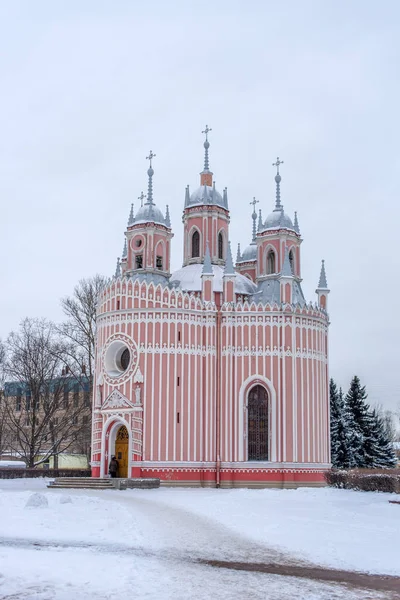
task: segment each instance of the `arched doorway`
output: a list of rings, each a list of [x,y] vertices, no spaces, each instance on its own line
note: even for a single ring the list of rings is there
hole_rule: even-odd
[[[115,455],[117,459],[119,464],[119,468],[118,477],[124,478],[128,477],[128,459],[129,439],[129,435],[126,426],[121,426],[118,430],[116,435],[115,446]]]
[[[268,395],[266,389],[260,385],[256,385],[249,391],[247,404],[248,410],[248,460],[257,461],[268,460],[268,446],[269,442],[268,429]]]

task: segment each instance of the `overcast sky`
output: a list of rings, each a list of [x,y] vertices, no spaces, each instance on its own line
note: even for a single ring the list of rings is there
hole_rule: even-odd
[[[172,263],[174,270],[182,265],[182,213],[185,186],[197,187],[203,162],[202,130],[207,122],[211,128],[210,165],[220,192],[227,185],[231,215],[231,246],[251,242],[251,197],[258,198],[265,218],[274,206],[274,158],[282,160],[282,202],[290,216],[297,209],[302,237],[303,287],[307,300],[314,300],[321,258],[325,258],[330,295],[330,373],[346,390],[352,374],[358,374],[367,386],[371,400],[395,409],[400,401],[398,342],[399,207],[400,7],[399,1],[309,1],[305,0],[192,2],[71,0],[67,2],[3,0],[0,4],[0,149],[1,255],[0,336],[4,338],[26,315],[61,320],[60,298],[71,293],[78,279],[98,273],[111,275],[122,250],[129,208],[147,184],[145,158],[151,148],[155,152],[154,199],[162,209],[169,203],[174,233]]]

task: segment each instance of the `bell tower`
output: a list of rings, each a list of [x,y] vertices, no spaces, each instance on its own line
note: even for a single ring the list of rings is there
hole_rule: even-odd
[[[148,179],[148,188],[147,195],[141,194],[139,198],[141,205],[135,216],[132,204],[130,212],[127,229],[125,233],[125,241],[121,264],[122,274],[136,275],[152,280],[168,279],[170,275],[170,246],[173,235],[172,233],[168,205],[166,209],[165,217],[153,200],[153,181],[154,171],[152,162],[156,155],[151,151],[146,158],[149,162],[149,167],[147,171]]]
[[[206,250],[208,242],[211,264],[225,265],[227,254],[229,234],[229,217],[227,188],[224,189],[222,195],[217,191],[209,165],[209,153],[210,143],[207,136],[212,130],[207,125],[202,132],[205,136],[204,147],[204,167],[200,175],[200,186],[191,194],[188,186],[186,187],[183,217],[184,233],[183,266],[191,264],[204,264]]]

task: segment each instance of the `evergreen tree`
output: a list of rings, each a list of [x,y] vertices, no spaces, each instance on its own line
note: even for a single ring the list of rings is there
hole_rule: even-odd
[[[352,462],[351,452],[348,441],[348,429],[346,425],[344,410],[344,403],[342,389],[338,392],[336,384],[332,378],[330,380],[330,420],[331,442],[331,461],[333,466],[337,468],[349,468]]]
[[[393,448],[388,436],[382,419],[375,410],[371,411],[367,401],[367,396],[365,386],[361,386],[359,378],[354,376],[345,399],[345,405],[344,410],[347,429],[347,436],[349,451],[348,467],[353,468],[373,468],[392,467],[396,465],[396,460]]]
[[[372,436],[374,441],[373,452],[373,468],[392,468],[396,466],[397,461],[393,446],[388,434],[385,424],[378,412],[374,409],[371,414],[372,420]]]

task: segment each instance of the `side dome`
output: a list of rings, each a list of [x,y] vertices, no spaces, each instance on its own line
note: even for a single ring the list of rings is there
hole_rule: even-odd
[[[185,203],[185,207],[191,206],[202,205],[215,205],[220,206],[226,209],[228,208],[226,198],[221,195],[215,188],[207,185],[202,185],[193,192],[189,197]]]
[[[292,221],[289,216],[285,214],[283,208],[281,209],[276,209],[269,215],[265,221],[264,225],[263,230],[275,228],[286,228],[294,230],[294,227]]]
[[[244,250],[238,263],[253,261],[257,259],[257,245],[254,243],[252,243]]]
[[[139,209],[136,215],[134,220],[134,224],[142,222],[152,222],[166,226],[167,226],[165,220],[164,216],[162,212],[158,207],[153,204],[146,203]]]

